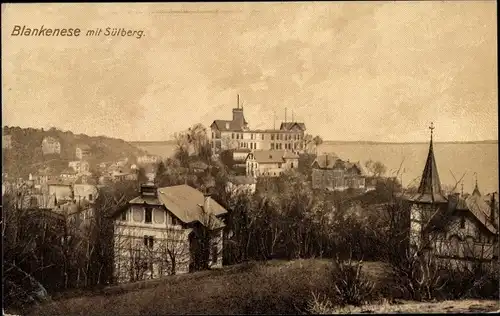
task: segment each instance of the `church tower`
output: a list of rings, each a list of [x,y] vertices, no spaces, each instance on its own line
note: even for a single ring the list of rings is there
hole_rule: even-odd
[[[433,148],[433,133],[434,127],[432,122],[430,128],[430,143],[426,162],[423,171],[417,193],[406,199],[410,204],[410,245],[411,249],[417,249],[422,250],[428,248],[426,229],[434,216],[440,212],[446,212],[448,199],[443,195],[435,158]]]

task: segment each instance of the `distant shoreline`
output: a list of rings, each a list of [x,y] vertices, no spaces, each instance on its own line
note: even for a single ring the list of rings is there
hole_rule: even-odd
[[[388,142],[366,141],[341,141],[327,140],[322,143],[323,145],[330,144],[328,145],[334,144],[371,145],[394,145],[417,144],[428,144],[428,142]],[[483,141],[446,141],[442,142],[436,141],[435,144],[498,144],[498,140],[485,140]],[[131,141],[128,143],[135,145],[174,145],[176,141],[172,140],[168,140],[166,141]]]

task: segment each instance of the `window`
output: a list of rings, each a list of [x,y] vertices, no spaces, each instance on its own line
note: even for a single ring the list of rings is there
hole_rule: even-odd
[[[275,136],[274,134],[271,134],[271,140],[274,140]]]
[[[282,163],[278,163],[278,168],[282,168]]]
[[[123,221],[127,221],[127,211],[126,211],[122,213],[121,216],[121,220]]]
[[[291,164],[291,168],[293,169],[294,167],[293,161]]]
[[[463,229],[465,228],[465,218],[463,215],[460,219],[460,228]]]
[[[261,135],[262,140],[264,140],[264,134]]]
[[[154,236],[150,236],[144,235],[144,246],[145,246],[150,249],[152,249],[154,245]]]
[[[231,136],[233,136],[230,138],[234,139],[234,133],[233,132]]]
[[[145,210],[145,223],[152,223],[152,209],[148,207],[146,207]]]
[[[89,199],[91,202],[93,197],[92,194],[89,194]]]
[[[236,139],[239,139],[240,134],[236,134]]]
[[[271,143],[271,150],[274,150],[275,148],[275,144],[273,143]]]

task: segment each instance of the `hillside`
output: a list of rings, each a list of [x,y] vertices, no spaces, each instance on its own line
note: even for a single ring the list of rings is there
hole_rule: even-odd
[[[8,149],[3,149],[3,164],[4,168],[3,172],[7,172],[10,177],[26,177],[31,173],[36,173],[40,168],[49,167],[58,172],[67,167],[69,161],[76,160],[75,152],[77,147],[84,144],[90,148],[91,156],[88,160],[93,168],[97,163],[104,162],[115,161],[126,157],[133,162],[136,156],[144,154],[144,151],[120,139],[111,138],[103,136],[93,137],[82,134],[74,134],[69,131],[62,131],[55,128],[48,130],[29,128],[11,127],[5,126],[3,129],[3,135],[11,135],[12,143],[12,148]],[[43,155],[41,144],[43,139],[49,136],[58,139],[61,145],[61,151],[60,155],[53,154],[47,155]]]
[[[313,310],[316,314],[345,313],[359,313],[368,310],[373,313],[414,312],[481,312],[498,310],[498,303],[490,300],[469,300],[428,303],[420,303],[409,301],[396,301],[391,304],[384,299],[380,304],[355,308],[349,306],[340,310],[334,309],[322,310],[310,309],[314,292],[321,297],[334,294],[329,286],[329,260],[310,259],[309,260],[250,262],[238,265],[225,267],[221,270],[205,271],[107,287],[93,292],[66,293],[61,297],[53,297],[53,301],[35,307],[22,315],[158,315],[203,314],[222,315],[255,314],[306,314]],[[363,270],[381,292],[386,293],[395,287],[392,279],[388,278],[386,265],[376,262],[364,262]]]

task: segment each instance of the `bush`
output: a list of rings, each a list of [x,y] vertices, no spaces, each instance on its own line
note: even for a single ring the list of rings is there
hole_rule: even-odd
[[[374,299],[374,283],[368,280],[367,276],[362,271],[362,261],[354,262],[351,258],[347,260],[342,260],[337,257],[333,263],[333,268],[331,274],[332,285],[335,293],[335,302],[339,305],[352,305],[359,306]]]
[[[473,270],[465,269],[447,269],[445,272],[445,285],[442,291],[445,298],[450,299],[478,298],[483,299],[496,299],[499,295],[499,274],[498,267],[491,269],[485,269],[482,265]]]

